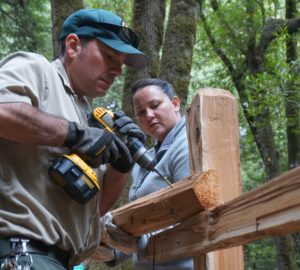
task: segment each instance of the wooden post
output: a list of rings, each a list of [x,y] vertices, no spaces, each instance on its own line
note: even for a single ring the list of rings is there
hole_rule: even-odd
[[[191,105],[187,110],[188,135],[190,155],[191,173],[198,173],[205,170],[212,169],[218,172],[222,179],[226,179],[226,182],[221,183],[219,198],[225,202],[239,196],[242,192],[241,184],[240,165],[239,142],[239,125],[237,113],[237,106],[235,98],[230,92],[220,89],[204,88],[206,89],[200,89],[194,97]],[[242,246],[218,251],[207,254],[206,263],[206,269],[211,270],[239,270],[244,269],[243,249]]]
[[[194,270],[205,270],[206,268],[206,255],[204,254],[205,255],[201,255],[197,257],[194,257]]]

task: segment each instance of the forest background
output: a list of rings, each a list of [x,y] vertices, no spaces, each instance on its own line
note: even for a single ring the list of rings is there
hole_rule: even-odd
[[[93,106],[102,106],[114,111],[121,109],[131,116],[129,85],[136,79],[147,77],[160,77],[171,82],[182,100],[184,106],[188,106],[195,92],[200,88],[211,87],[229,90],[238,99],[240,128],[241,171],[244,191],[248,191],[298,165],[300,160],[300,75],[299,43],[300,16],[298,0],[148,0],[105,0],[101,1],[91,0],[0,0],[0,58],[19,50],[41,53],[51,61],[58,55],[58,39],[60,27],[64,19],[74,11],[83,8],[101,8],[113,11],[124,19],[139,35],[141,39],[140,49],[149,57],[149,68],[138,72],[125,68],[122,76],[116,81],[106,97],[93,100]],[[276,270],[291,270],[300,269],[300,233],[261,240],[244,246],[245,270]],[[106,269],[105,265],[92,262],[90,269]],[[128,262],[114,269],[133,269],[131,263]],[[126,190],[118,205],[126,203]]]

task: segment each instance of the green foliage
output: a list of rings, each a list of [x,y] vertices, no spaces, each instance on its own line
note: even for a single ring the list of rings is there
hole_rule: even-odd
[[[286,128],[285,105],[284,100],[280,86],[280,80],[284,78],[275,76],[274,77],[274,72],[265,72],[255,75],[257,76],[248,75],[246,78],[246,84],[248,92],[249,108],[249,114],[255,117],[258,115],[263,115],[267,109],[269,113],[269,117],[268,121],[271,121],[273,129],[276,147],[281,154],[281,160],[282,164],[286,164],[287,160],[287,147]],[[278,67],[280,69],[282,68]]]
[[[244,247],[245,261],[245,270],[276,270],[277,268],[276,262],[274,262],[274,257],[276,256],[274,246],[274,240],[272,239],[265,239],[263,240],[259,240],[247,245]]]
[[[132,6],[133,0],[113,0],[115,1],[107,0],[100,1],[96,0],[85,0],[84,2],[86,7],[89,8],[99,8],[109,10],[115,13],[127,22],[128,26],[131,20],[132,8]]]
[[[109,267],[105,265],[106,264],[100,262],[94,261],[91,262],[89,270],[133,270],[134,268],[132,264],[130,259],[127,260],[119,265],[114,267]]]
[[[0,2],[0,14],[1,18],[0,25],[0,30],[1,34],[0,39],[0,45],[1,49],[0,54],[0,58],[2,58],[8,54],[17,51],[22,50],[40,53],[44,55],[50,59],[52,55],[51,19],[50,5],[49,1],[43,0],[22,1],[14,0],[5,0]]]
[[[246,1],[235,0],[223,1],[202,1],[206,22],[201,21],[198,26],[197,43],[194,49],[194,60],[190,88],[189,103],[195,91],[203,87],[209,87],[222,88],[230,91],[241,101],[233,82],[232,75],[229,71],[229,65],[225,66],[224,62],[225,58],[221,60],[220,56],[226,56],[231,68],[237,73],[241,72],[242,77],[241,82],[244,88],[244,94],[247,101],[239,105],[241,165],[243,184],[243,190],[248,191],[260,185],[266,181],[265,168],[251,132],[243,113],[246,111],[251,118],[259,120],[261,125],[271,123],[273,138],[276,150],[279,155],[280,169],[282,173],[287,170],[288,157],[287,144],[287,127],[299,122],[299,60],[292,63],[286,64],[286,52],[285,41],[288,34],[286,29],[281,29],[267,48],[261,59],[248,56],[249,47],[258,48],[266,23],[273,19],[284,19],[285,13],[285,1],[280,0],[274,1]],[[245,246],[246,269],[276,269],[276,258],[273,240],[266,240],[253,243]],[[286,108],[288,100],[298,109],[298,114],[288,120],[286,116]],[[260,70],[250,70],[246,68],[250,66],[246,59],[246,55],[249,61],[261,61]],[[213,39],[207,35],[206,26],[210,29]],[[267,122],[261,121],[268,114]],[[293,38],[299,41],[299,33]],[[294,130],[295,134],[299,134],[299,130]]]
[[[220,1],[216,2],[208,1],[204,2],[203,7],[206,18],[206,22],[212,32],[215,43],[215,48],[213,48],[211,43],[207,37],[203,22],[199,22],[197,40],[199,40],[194,49],[194,58],[191,83],[190,86],[189,103],[195,91],[201,87],[211,87],[227,89],[233,93],[239,101],[239,96],[236,92],[234,85],[227,68],[217,55],[216,50],[226,55],[231,63],[233,68],[238,71],[245,70],[245,53],[247,49],[248,40],[254,41],[254,46],[258,44],[266,21],[271,17],[284,17],[284,1],[271,1],[267,3],[260,1],[252,1],[253,7],[247,6],[251,1]],[[270,44],[265,55],[263,71],[255,74],[248,72],[244,72],[244,77],[243,81],[248,102],[242,105],[249,115],[255,118],[259,115],[263,116],[266,111],[270,112],[270,118],[267,120],[272,122],[275,143],[277,150],[280,154],[280,160],[282,171],[286,170],[287,156],[287,137],[286,133],[287,121],[285,114],[285,93],[282,89],[289,89],[288,84],[292,82],[294,89],[297,84],[295,76],[291,77],[291,74],[300,74],[295,72],[295,67],[287,65],[285,55],[285,36],[284,32],[280,32],[275,40]],[[259,156],[251,134],[245,121],[240,113],[241,131],[245,131],[241,135],[241,160],[245,159],[246,163],[242,168],[253,168],[253,152]],[[243,170],[242,175],[249,175],[249,179],[257,179],[258,174],[262,176],[261,184],[264,180],[264,173],[256,174],[257,170],[255,170],[255,175],[251,176]],[[259,160],[254,158],[255,167],[260,167],[263,171],[263,167]],[[248,183],[246,190],[253,186],[257,186]],[[213,3],[218,3],[213,9]],[[251,161],[250,165],[247,161]]]
[[[241,162],[241,167],[242,183],[243,191],[246,192],[251,190],[259,186],[265,182],[266,176],[264,170],[264,166],[261,159],[257,157],[259,157],[259,153],[256,147],[254,146],[253,137],[251,133],[247,127],[247,123],[245,121],[241,115],[240,122],[240,140]]]

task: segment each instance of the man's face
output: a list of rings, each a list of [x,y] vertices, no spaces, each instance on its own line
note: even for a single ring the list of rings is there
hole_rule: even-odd
[[[91,40],[84,45],[75,34],[74,36],[78,38],[74,43],[70,42],[70,45],[66,52],[69,61],[65,61],[65,65],[70,81],[72,87],[79,97],[86,96],[93,98],[95,97],[104,96],[114,81],[115,78],[121,74],[121,68],[125,59],[125,55],[117,52],[95,39]]]

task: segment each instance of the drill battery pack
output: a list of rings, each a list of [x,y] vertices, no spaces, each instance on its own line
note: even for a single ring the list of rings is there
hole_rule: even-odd
[[[49,167],[48,172],[53,181],[61,187],[75,200],[80,204],[84,204],[92,198],[100,189],[95,171],[89,166],[78,156],[74,154],[69,155],[64,155],[57,158],[53,164]]]

